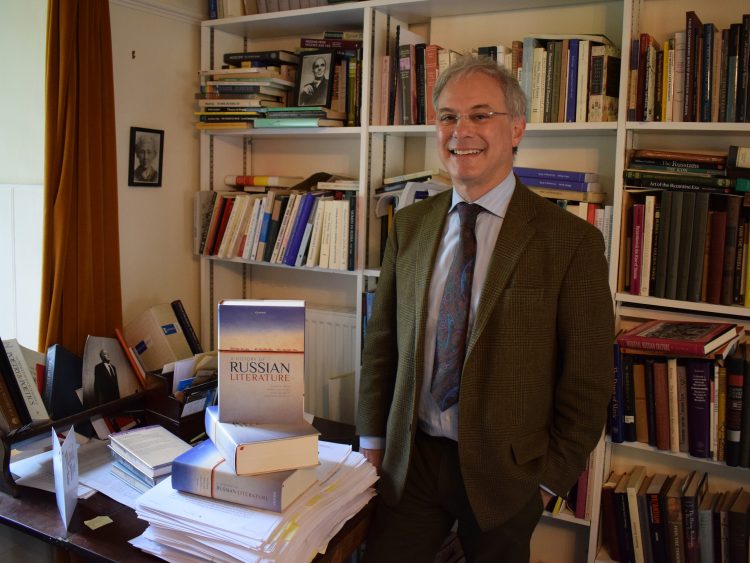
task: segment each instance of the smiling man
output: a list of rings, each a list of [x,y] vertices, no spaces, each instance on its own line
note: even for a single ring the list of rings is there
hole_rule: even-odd
[[[453,189],[402,209],[396,216],[385,253],[364,352],[358,415],[361,450],[380,471],[379,500],[367,544],[365,563],[431,562],[454,522],[468,562],[528,562],[530,539],[550,492],[564,495],[577,479],[602,432],[612,383],[613,312],[602,236],[594,227],[527,190],[512,174],[513,158],[525,130],[525,98],[516,80],[491,60],[464,57],[442,72],[434,89],[439,157],[453,181]]]

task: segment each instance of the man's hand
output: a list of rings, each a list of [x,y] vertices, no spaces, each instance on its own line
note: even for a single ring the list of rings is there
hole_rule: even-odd
[[[304,93],[308,95],[312,95],[313,93],[313,85],[312,83],[308,83],[302,87],[302,93]]]
[[[384,449],[370,449],[360,448],[360,452],[375,468],[378,475],[379,475],[384,455]]]

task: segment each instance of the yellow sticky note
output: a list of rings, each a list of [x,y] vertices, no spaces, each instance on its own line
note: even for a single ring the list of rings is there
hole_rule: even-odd
[[[91,529],[94,530],[113,522],[112,519],[107,516],[99,516],[92,519],[83,522]]]

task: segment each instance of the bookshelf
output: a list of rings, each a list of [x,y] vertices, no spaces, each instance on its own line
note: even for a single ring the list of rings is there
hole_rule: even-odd
[[[703,0],[623,0],[603,1],[575,0],[463,0],[371,0],[204,22],[201,29],[201,71],[220,67],[223,52],[271,49],[297,49],[300,36],[318,36],[327,30],[363,30],[361,126],[310,130],[250,130],[238,132],[200,132],[200,190],[220,189],[225,174],[279,174],[305,176],[320,170],[360,178],[357,199],[357,254],[354,272],[289,267],[232,259],[201,258],[201,339],[205,346],[216,345],[216,303],[223,298],[303,298],[310,304],[351,309],[360,327],[364,313],[361,293],[376,286],[379,273],[380,221],[375,217],[373,193],[386,177],[439,166],[432,125],[380,125],[376,118],[381,101],[379,56],[385,54],[387,40],[399,25],[442,47],[463,51],[485,44],[507,44],[531,34],[602,33],[621,49],[619,121],[607,123],[529,123],[516,160],[517,165],[597,171],[607,194],[606,202],[614,207],[609,279],[619,321],[624,325],[651,318],[729,318],[750,326],[750,308],[706,304],[631,295],[623,291],[619,281],[624,241],[621,237],[623,190],[622,176],[628,149],[644,147],[672,149],[726,149],[729,144],[750,145],[750,126],[739,123],[659,123],[633,122],[626,120],[630,40],[646,29],[660,41],[684,26],[685,11],[696,10],[704,22],[712,21],[720,28],[740,19],[747,8],[741,0],[713,3]],[[612,444],[603,438],[596,450],[593,475],[588,480],[593,506],[590,520],[579,520],[564,514],[554,518],[544,518],[533,539],[532,559],[556,561],[607,561],[605,554],[600,555],[599,499],[601,484],[610,471],[638,463],[660,467],[691,467],[700,461],[625,444]],[[748,477],[747,470],[716,468],[727,483],[736,483]],[[354,337],[356,398],[361,348],[361,330]]]

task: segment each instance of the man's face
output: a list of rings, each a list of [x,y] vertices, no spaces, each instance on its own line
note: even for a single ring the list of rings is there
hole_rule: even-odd
[[[445,86],[440,95],[437,109],[438,121],[437,128],[439,157],[445,169],[450,175],[456,188],[465,199],[473,202],[501,182],[511,171],[513,163],[513,148],[519,144],[525,130],[525,118],[512,118],[507,115],[495,115],[481,124],[474,123],[467,116],[479,113],[497,112],[502,113],[507,112],[504,93],[496,81],[484,73],[475,72],[468,75],[455,77]],[[461,116],[455,124],[440,124],[440,114],[451,114]]]
[[[110,359],[109,353],[105,350],[103,350],[100,352],[100,356],[103,362],[108,363],[109,363]]]
[[[326,63],[324,59],[319,58],[314,61],[313,66],[313,74],[315,79],[318,80],[322,79],[324,76],[326,67]]]
[[[156,151],[154,147],[149,143],[145,143],[140,147],[138,148],[136,154],[140,164],[143,166],[150,166],[154,159],[156,155]]]

